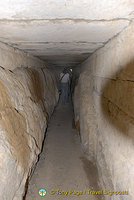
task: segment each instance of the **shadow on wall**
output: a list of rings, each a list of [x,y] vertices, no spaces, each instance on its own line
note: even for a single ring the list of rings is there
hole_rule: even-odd
[[[134,139],[133,141],[134,135],[134,60],[130,61],[132,62],[127,63],[124,67],[122,66],[120,70],[110,78],[99,78],[100,83],[99,86],[104,85],[101,95],[101,107],[100,118],[98,115],[99,121],[99,127],[101,134],[99,135],[100,147],[98,147],[97,155],[98,159],[99,170],[101,175],[101,184],[106,188],[114,190],[129,190],[129,196],[127,196],[127,199],[133,199],[134,177],[134,167],[133,163],[134,159]],[[118,199],[125,199],[126,197],[119,196],[121,197]]]
[[[122,133],[127,137],[128,136],[134,138],[134,88],[134,60],[130,62],[117,73],[110,79],[108,81],[106,85],[103,90],[102,94],[101,103],[103,112],[106,117],[109,121],[111,123]]]

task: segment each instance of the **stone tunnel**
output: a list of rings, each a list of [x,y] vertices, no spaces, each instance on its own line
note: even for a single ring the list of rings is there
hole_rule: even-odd
[[[32,0],[0,0],[0,36],[0,200],[38,200],[42,199],[55,200],[134,200],[134,1],[132,0],[58,0],[40,0],[36,1]],[[66,66],[72,69],[72,82],[69,103],[62,105],[59,90],[59,75]]]

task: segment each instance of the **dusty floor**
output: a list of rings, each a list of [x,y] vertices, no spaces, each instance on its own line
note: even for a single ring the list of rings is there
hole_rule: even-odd
[[[70,104],[66,105],[58,105],[50,121],[48,128],[46,139],[44,144],[44,148],[39,161],[30,182],[27,195],[25,200],[38,200],[42,199],[51,200],[101,200],[104,198],[100,195],[88,195],[88,190],[99,190],[97,170],[95,166],[89,161],[85,157],[82,151],[80,140],[78,133],[72,128],[72,108]],[[39,196],[38,192],[40,188],[45,188],[47,191],[47,195],[43,197]],[[78,195],[80,192],[75,193],[75,195],[73,191],[82,191],[83,194]],[[51,192],[55,192],[55,194],[50,194]],[[63,194],[60,193],[62,190]]]

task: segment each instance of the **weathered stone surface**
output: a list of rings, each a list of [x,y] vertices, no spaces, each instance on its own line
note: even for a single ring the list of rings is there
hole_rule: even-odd
[[[25,68],[16,68],[15,70],[11,71],[0,68],[0,134],[0,156],[1,160],[0,167],[0,199],[7,200],[22,200],[23,196],[25,192],[25,185],[28,178],[36,162],[37,162],[38,156],[41,151],[45,130],[46,130],[48,117],[52,114],[54,107],[58,100],[58,94],[56,86],[56,81],[54,77],[49,71],[45,69]]]
[[[132,14],[134,4],[133,0],[127,0],[129,1],[121,0],[111,0],[107,1],[103,0],[101,2],[97,0],[96,1],[88,0],[79,1],[75,0],[51,0],[47,1],[39,0],[38,3],[32,0],[26,1],[28,0],[20,0],[19,2],[16,0],[11,0],[10,6],[8,0],[4,0],[6,1],[1,1],[0,14],[0,19],[7,18],[14,20],[21,19],[45,19],[43,18],[50,19],[59,18],[59,19],[63,18],[82,19],[89,19],[93,20],[93,19],[97,20],[104,19],[112,19],[123,18],[124,16],[128,16]],[[5,18],[2,16],[6,16]]]
[[[8,45],[6,45],[0,42],[0,66],[5,66],[3,67],[7,69],[11,69],[11,70],[16,68],[19,67],[35,66],[38,67],[45,67],[45,63],[39,59],[30,55],[27,53],[23,51],[21,51]]]
[[[117,200],[127,200],[125,199],[133,200],[134,198],[134,156],[134,136],[133,132],[134,128],[134,78],[133,74],[134,68],[134,35],[132,34],[134,30],[134,23],[131,23],[131,25],[119,35],[102,48],[97,51],[86,61],[80,66],[82,72],[75,90],[74,97],[75,118],[80,120],[80,131],[83,145],[85,150],[88,154],[89,158],[93,158],[97,163],[99,171],[100,179],[103,189],[116,190],[128,190],[130,195],[105,196],[106,199]],[[79,97],[79,102],[76,101]]]
[[[75,66],[85,60],[88,56],[107,42],[127,27],[133,18],[134,6],[133,0],[100,0],[80,0],[82,1],[74,0],[39,0],[37,3],[33,0],[25,1],[27,0],[9,0],[0,0],[0,25],[1,29],[0,36],[0,41],[15,47],[26,51],[33,55],[38,56],[48,62],[55,65],[56,67],[69,65],[70,66]]]

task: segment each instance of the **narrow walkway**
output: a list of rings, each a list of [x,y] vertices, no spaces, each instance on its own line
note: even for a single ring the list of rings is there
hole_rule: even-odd
[[[81,149],[80,141],[78,133],[72,129],[72,109],[71,105],[59,105],[56,109],[51,119],[49,124],[46,138],[43,151],[34,173],[30,182],[27,195],[25,200],[39,200],[43,199],[50,200],[101,200],[103,199],[101,195],[88,195],[88,190],[99,190],[98,184],[98,180],[97,171],[96,167],[86,159]],[[40,188],[45,188],[47,191],[47,195],[43,197],[39,196],[38,192]],[[71,191],[69,190],[78,191],[84,192],[78,196]],[[50,194],[54,189],[55,194]],[[61,195],[59,190],[64,191]],[[64,192],[68,192],[68,194]]]

